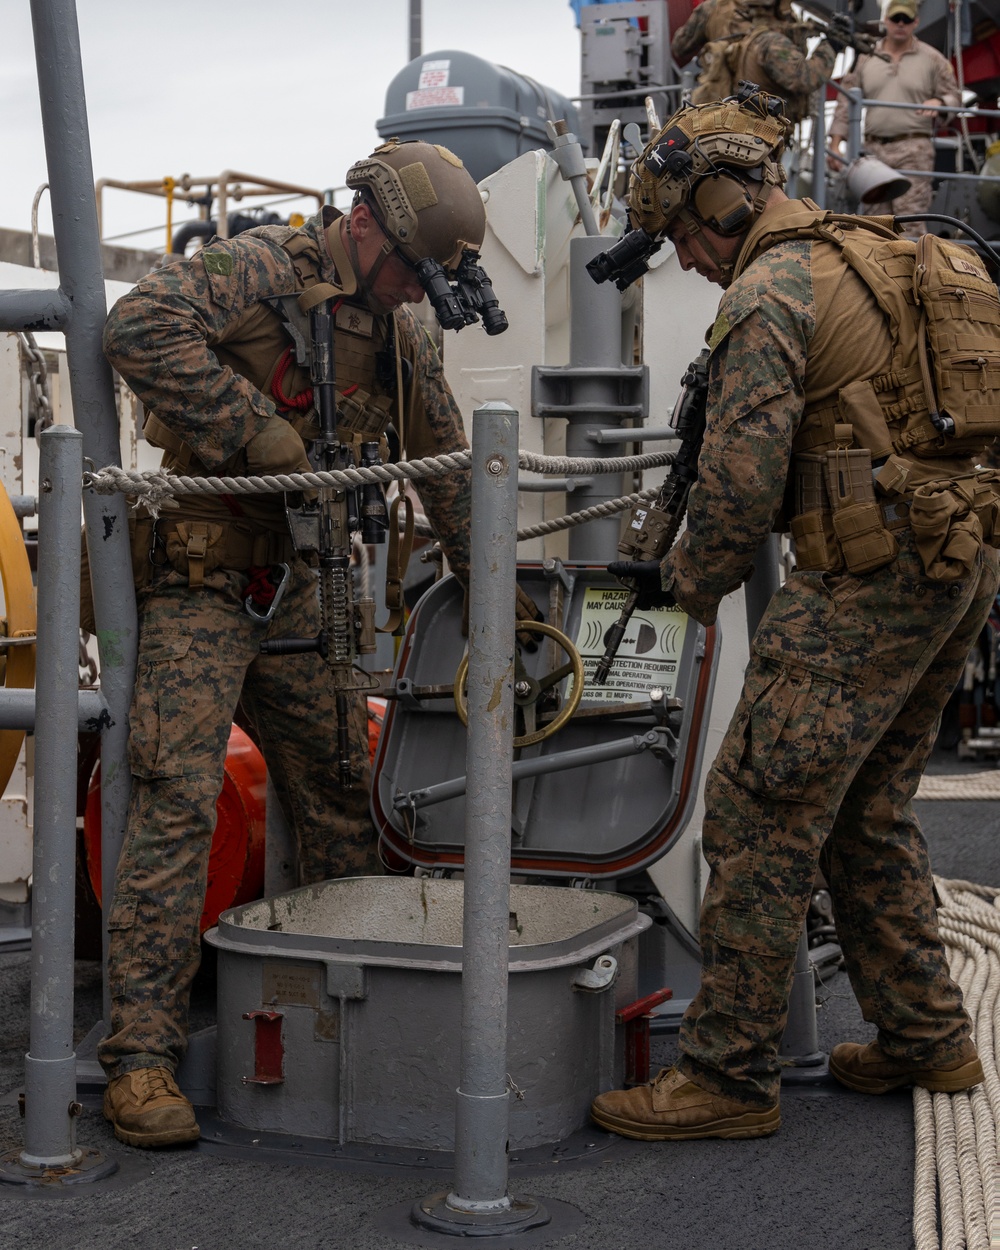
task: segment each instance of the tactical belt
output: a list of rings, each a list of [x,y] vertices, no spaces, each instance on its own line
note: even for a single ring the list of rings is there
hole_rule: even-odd
[[[899,551],[892,532],[908,525],[909,506],[904,498],[885,506],[875,497],[871,454],[867,450],[841,448],[827,453],[807,453],[796,455],[794,462],[793,491],[795,513],[790,522],[798,567],[804,570],[836,571],[842,568],[857,575],[873,571],[894,559]]]
[[[887,137],[883,137],[874,135],[866,135],[864,142],[875,142],[883,144],[891,143],[907,139],[920,138],[932,139],[932,132],[922,131],[920,132],[908,132],[904,134]]]
[[[155,539],[149,556],[155,564],[160,562],[159,552],[164,551],[168,562],[178,571],[187,574],[191,587],[201,586],[205,575],[219,568],[240,572],[255,567],[265,567],[293,561],[296,555],[290,534],[264,530],[252,530],[233,522],[184,521],[161,518],[155,523]]]

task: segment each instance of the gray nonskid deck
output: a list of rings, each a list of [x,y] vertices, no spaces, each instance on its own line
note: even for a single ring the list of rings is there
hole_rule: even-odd
[[[511,1163],[511,1190],[577,1208],[585,1218],[577,1231],[543,1244],[593,1250],[632,1244],[655,1250],[684,1246],[686,1250],[802,1250],[908,1250],[912,1243],[913,1114],[908,1091],[868,1099],[831,1083],[783,1091],[781,1132],[770,1138],[743,1142],[637,1143],[595,1134],[596,1148],[542,1153]],[[121,1165],[118,1177],[72,1194],[23,1196],[0,1186],[0,1246],[29,1250],[272,1250],[318,1250],[321,1246],[384,1250],[403,1243],[387,1231],[386,1213],[447,1184],[447,1161],[398,1157],[287,1161],[277,1153],[260,1162],[209,1144],[168,1152],[141,1152],[117,1143],[95,1106],[88,1106],[79,1124],[78,1142],[115,1155]],[[985,801],[928,801],[917,804],[938,876],[1000,882],[1000,803]],[[0,956],[0,1152],[21,1148],[22,1138],[16,1104],[28,1042],[29,954]],[[825,1050],[841,1040],[867,1040],[874,1031],[862,1021],[845,975],[837,973],[819,990],[818,1030]],[[100,976],[96,963],[77,962],[77,1038],[83,1039],[100,1010]],[[197,985],[194,1024],[210,1018],[213,986],[207,974]],[[652,1042],[653,1068],[673,1060],[674,1038],[661,1035]],[[930,773],[972,771],[989,765],[957,765],[951,754],[933,758]],[[441,1237],[425,1244],[450,1244]],[[487,1241],[496,1250],[508,1243]]]

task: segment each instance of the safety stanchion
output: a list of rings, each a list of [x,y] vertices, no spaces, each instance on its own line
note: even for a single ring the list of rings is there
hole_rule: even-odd
[[[472,441],[472,554],[470,586],[467,773],[464,889],[460,1083],[457,1091],[454,1182],[451,1190],[431,1194],[415,1203],[410,1218],[424,1228],[458,1236],[520,1233],[549,1223],[550,1214],[538,1200],[508,1194],[509,1097],[507,1071],[507,1015],[514,669],[517,489],[517,412],[505,403],[493,403],[475,410]]]
[[[76,1059],[73,1042],[74,942],[76,872],[76,768],[78,721],[78,635],[80,588],[79,553],[80,484],[83,468],[81,433],[57,424],[40,435],[39,499],[38,646],[40,657],[36,685],[35,772],[45,783],[35,787],[32,896],[31,1000],[29,1051],[25,1059],[24,1150],[7,1153],[0,1162],[0,1180],[14,1184],[52,1187],[102,1179],[117,1169],[117,1162],[96,1150],[76,1146],[75,1123],[82,1109],[76,1097]]]

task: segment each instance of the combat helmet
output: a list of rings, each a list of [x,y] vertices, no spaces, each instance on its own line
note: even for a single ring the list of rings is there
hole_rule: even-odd
[[[430,257],[450,273],[458,266],[465,250],[479,251],[485,235],[486,213],[480,192],[461,160],[446,147],[415,140],[390,139],[348,170],[346,184],[369,205],[392,244],[411,265]]]
[[[733,279],[734,263],[721,257],[704,231],[705,226],[723,236],[737,236],[746,232],[763,210],[772,189],[785,183],[781,156],[792,125],[784,113],[783,101],[751,83],[741,83],[738,95],[703,105],[685,105],[653,136],[631,168],[628,197],[629,231],[610,249],[588,263],[587,269],[598,283],[612,278],[622,290],[647,270],[649,257],[657,250],[674,220],[681,222],[690,235],[700,235],[699,242],[718,267],[723,287]]]
[[[785,115],[783,101],[751,83],[741,82],[738,95],[703,105],[684,104],[651,139],[631,167],[628,194],[629,231],[615,245],[589,262],[587,268],[596,283],[613,279],[621,291],[647,271],[649,257],[658,250],[673,222],[680,221],[689,234],[700,236],[699,242],[718,267],[724,287],[732,280],[734,262],[722,259],[704,231],[705,226],[725,237],[744,234],[763,210],[771,191],[786,181],[780,158],[793,125]]]
[[[771,187],[783,185],[786,177],[780,159],[792,127],[784,112],[783,100],[744,82],[738,95],[705,105],[681,107],[651,140],[632,167],[628,202],[631,223],[657,239],[677,217],[689,227],[707,225],[724,236],[743,233],[762,211]]]

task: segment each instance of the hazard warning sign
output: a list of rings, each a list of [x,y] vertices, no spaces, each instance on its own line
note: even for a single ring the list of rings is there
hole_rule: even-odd
[[[583,661],[585,676],[584,703],[592,704],[628,702],[644,698],[651,686],[663,688],[667,697],[675,695],[678,668],[689,623],[689,617],[679,608],[635,610],[606,683],[600,686],[592,684],[593,673],[604,652],[606,631],[616,622],[630,592],[621,587],[590,587],[586,589],[579,625],[574,641]]]

